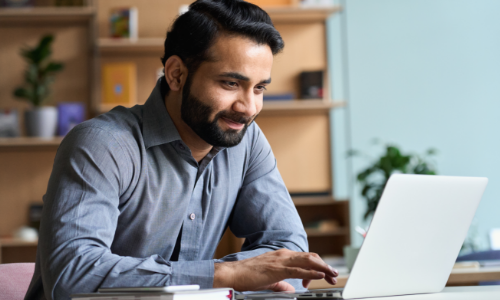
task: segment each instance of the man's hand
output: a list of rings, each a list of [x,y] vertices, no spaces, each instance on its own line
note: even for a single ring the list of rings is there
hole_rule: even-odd
[[[282,280],[290,278],[296,278],[303,279],[303,286],[307,288],[311,280],[324,279],[332,285],[336,284],[336,279],[338,272],[329,266],[315,253],[296,252],[285,249],[281,249],[276,251],[266,253],[255,257],[233,262],[215,263],[214,283],[213,287],[231,287],[238,291],[251,291],[262,290],[285,291],[294,291],[293,286]]]

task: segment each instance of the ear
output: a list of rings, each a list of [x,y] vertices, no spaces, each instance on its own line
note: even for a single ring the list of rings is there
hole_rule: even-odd
[[[166,81],[172,91],[181,91],[184,84],[187,78],[188,72],[187,68],[181,58],[177,54],[169,57],[165,63],[164,72]]]

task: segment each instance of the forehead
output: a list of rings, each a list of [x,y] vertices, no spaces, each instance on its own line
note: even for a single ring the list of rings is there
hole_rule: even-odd
[[[262,80],[262,75],[266,79],[270,77],[273,60],[273,55],[270,47],[266,44],[259,44],[252,40],[246,37],[234,35],[221,35],[210,48],[208,52],[210,60],[202,64],[207,68],[212,70],[204,70],[215,72],[238,72],[250,78],[259,77],[258,80]]]

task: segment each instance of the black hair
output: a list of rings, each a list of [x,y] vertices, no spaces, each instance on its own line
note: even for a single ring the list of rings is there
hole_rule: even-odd
[[[164,46],[164,55],[161,60],[164,67],[168,58],[174,55],[179,56],[186,65],[190,74],[194,73],[203,61],[209,61],[208,49],[215,43],[216,38],[222,34],[239,35],[249,38],[259,44],[267,44],[274,55],[282,51],[284,43],[279,32],[275,29],[269,16],[264,10],[253,4],[240,0],[198,0],[191,4],[188,11],[180,16],[175,20],[167,34]]]

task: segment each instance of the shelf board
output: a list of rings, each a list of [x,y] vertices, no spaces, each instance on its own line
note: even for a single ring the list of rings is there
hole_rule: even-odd
[[[341,6],[330,6],[332,7],[316,8],[287,7],[264,7],[263,9],[268,13],[272,20],[274,24],[283,23],[311,22],[324,22],[329,17],[333,14],[341,11]]]
[[[313,206],[332,205],[340,205],[345,204],[345,200],[335,200],[333,197],[329,196],[311,196],[307,197],[292,197],[292,200],[295,206]]]
[[[0,247],[10,247],[29,246],[37,246],[38,244],[38,240],[36,241],[28,241],[12,238],[0,238]]]
[[[330,109],[342,107],[346,106],[346,103],[342,101],[327,101],[319,99],[317,100],[301,100],[279,101],[264,101],[263,109],[260,114],[262,115],[270,113],[291,113],[298,112],[296,113],[319,112],[329,112]],[[99,107],[99,113],[105,113],[107,112],[117,105],[109,104],[101,104]]]
[[[58,147],[62,141],[63,137],[46,138],[28,137],[17,137],[13,138],[0,138],[0,148],[26,147],[39,147],[41,146],[45,147],[47,146],[52,147]]]
[[[317,237],[336,236],[342,236],[350,234],[347,228],[340,228],[336,230],[328,231],[321,231],[317,229],[307,228],[305,230],[308,237]]]
[[[307,100],[294,100],[272,101],[264,101],[263,110],[266,111],[271,111],[302,110],[329,110],[333,108],[343,107],[347,104],[343,101],[331,101],[320,99],[309,99]]]
[[[90,21],[96,11],[91,7],[31,7],[29,8],[0,8],[0,22],[9,22],[7,23],[16,22],[22,23],[31,22],[37,22],[41,21],[53,23],[56,22],[73,22],[71,23]]]

